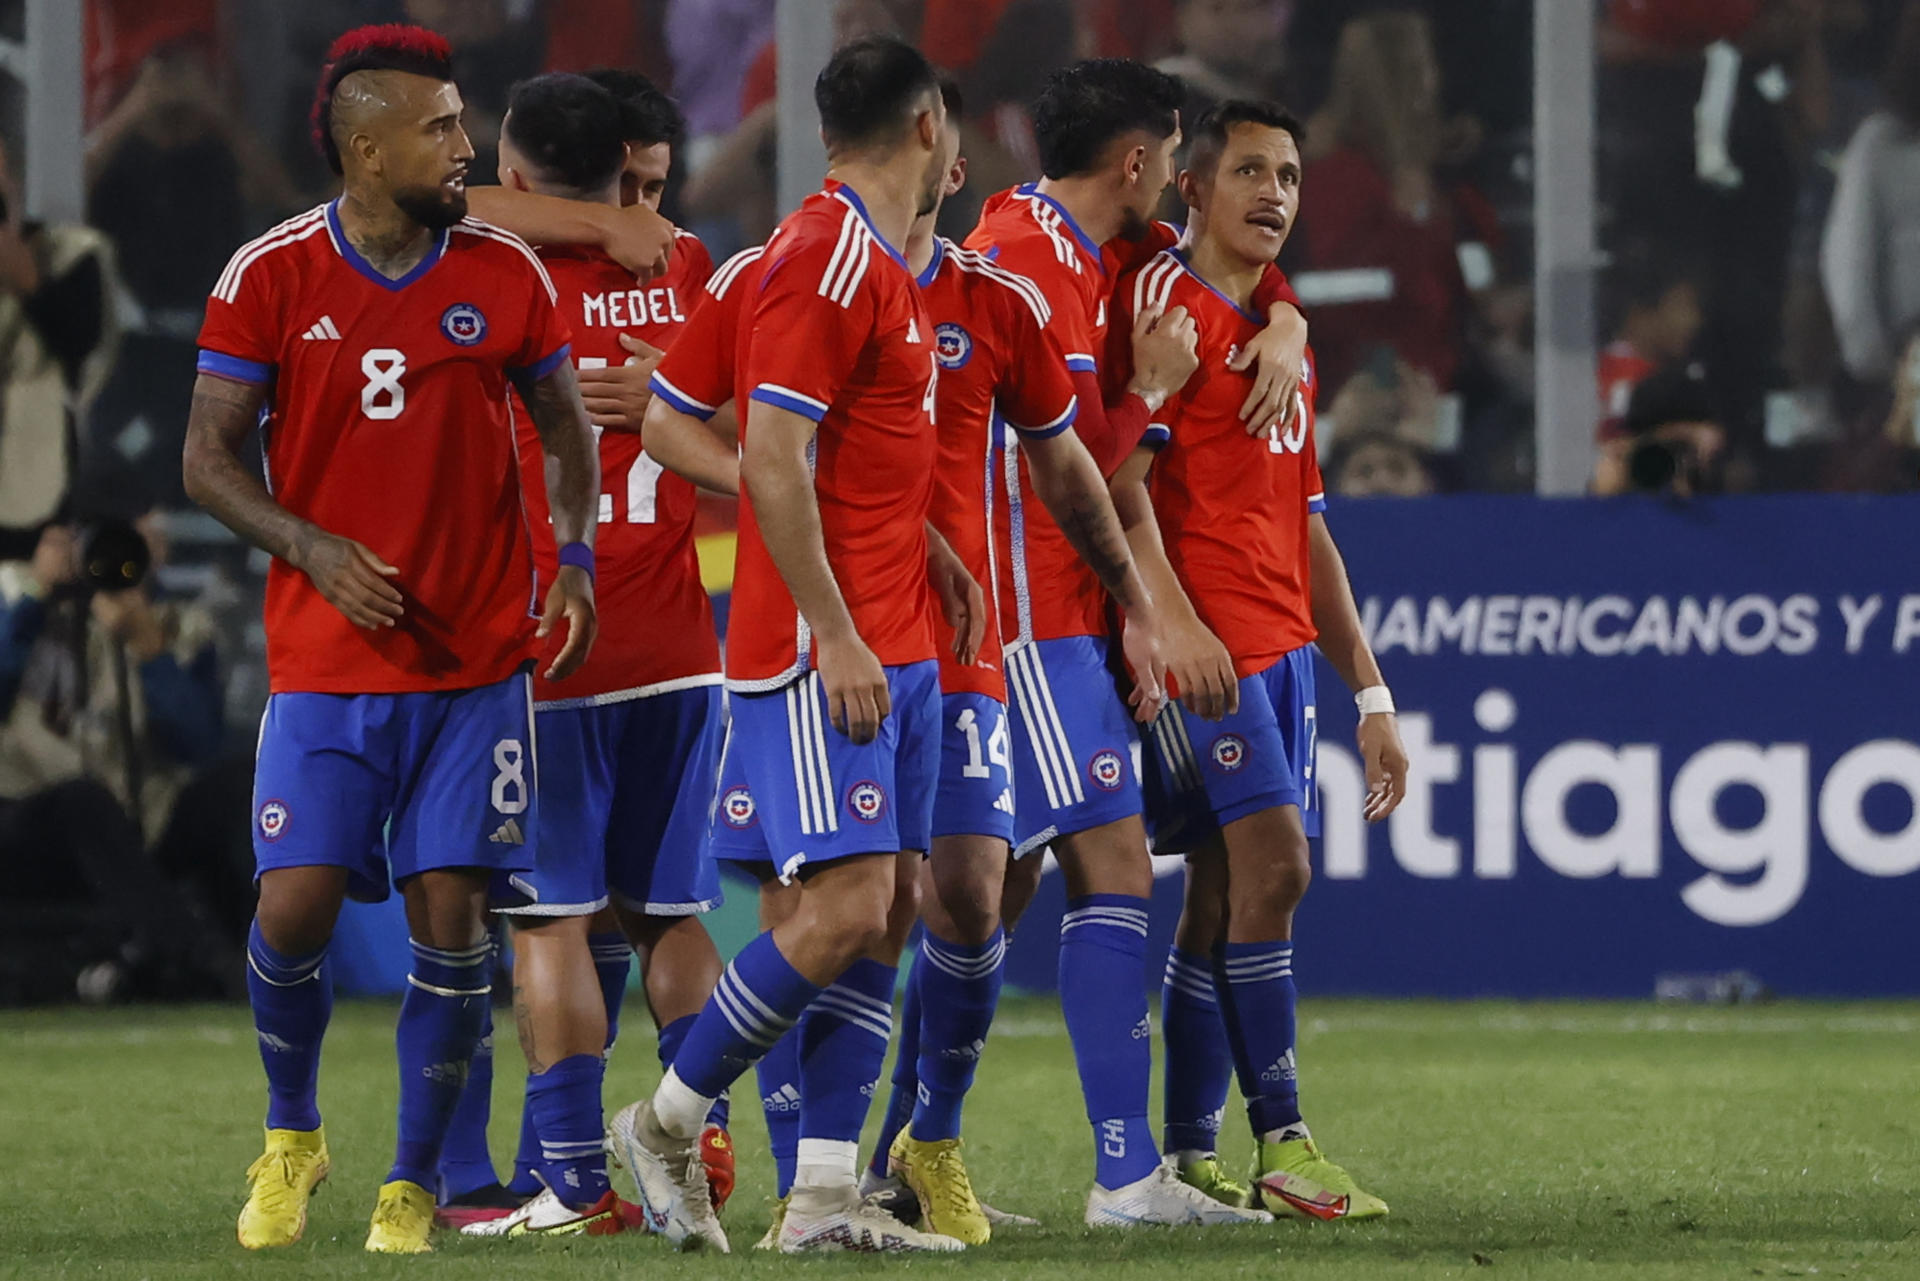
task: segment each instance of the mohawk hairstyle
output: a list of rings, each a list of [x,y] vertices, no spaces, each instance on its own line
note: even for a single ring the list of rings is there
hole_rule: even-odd
[[[334,91],[345,77],[359,71],[399,71],[445,81],[452,80],[452,46],[443,36],[418,26],[397,23],[364,26],[348,31],[333,42],[324,59],[311,112],[312,137],[334,175],[343,175],[343,165],[331,131],[331,108]]]

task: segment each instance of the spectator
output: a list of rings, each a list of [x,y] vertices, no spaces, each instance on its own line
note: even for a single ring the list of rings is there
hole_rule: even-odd
[[[544,29],[532,22],[530,6],[508,0],[404,0],[404,18],[446,36],[454,48],[454,76],[464,103],[463,125],[476,152],[470,171],[481,176],[497,173],[497,146],[510,88],[516,82],[540,72],[545,60]]]
[[[1662,493],[1684,498],[1718,488],[1726,437],[1709,386],[1697,369],[1671,364],[1640,382],[1632,392],[1621,435],[1603,445],[1592,488],[1596,496],[1615,496],[1631,492]]]
[[[1295,279],[1313,312],[1314,345],[1327,385],[1342,385],[1375,344],[1385,344],[1447,391],[1453,389],[1465,346],[1470,292],[1493,284],[1491,247],[1498,239],[1494,213],[1477,191],[1447,177],[1442,167],[1462,159],[1477,131],[1464,122],[1441,119],[1441,81],[1428,21],[1418,13],[1396,8],[1353,20],[1343,29],[1334,63],[1332,96],[1310,123],[1297,241],[1306,266],[1340,289],[1317,295],[1312,280]]]
[[[1825,229],[1821,253],[1822,279],[1847,372],[1860,382],[1884,386],[1894,375],[1898,336],[1920,321],[1920,0],[1908,0],[1883,80],[1883,106],[1858,127],[1841,163],[1839,182]]]
[[[1699,283],[1667,260],[1648,245],[1624,255],[1611,274],[1612,291],[1616,298],[1613,338],[1600,354],[1598,369],[1600,421],[1597,438],[1603,441],[1621,436],[1634,388],[1661,367],[1688,360],[1703,322]]]
[[[0,869],[6,897],[92,905],[129,945],[175,973],[205,964],[196,993],[230,954],[203,903],[166,879],[148,849],[169,843],[169,825],[204,826],[202,815],[210,806],[244,829],[245,791],[178,804],[195,773],[218,762],[224,735],[222,693],[209,616],[191,605],[155,599],[123,566],[144,560],[147,548],[133,526],[103,523],[84,533],[59,524],[46,528],[30,561],[0,564]],[[221,864],[220,851],[200,845],[186,856],[205,869]]]
[[[1175,27],[1181,52],[1158,60],[1158,69],[1181,77],[1187,91],[1182,120],[1194,121],[1210,107],[1226,99],[1278,100],[1285,96],[1281,90],[1286,63],[1286,34],[1295,10],[1295,0],[1178,0],[1175,6]]]
[[[22,559],[32,553],[40,527],[61,513],[71,492],[76,461],[74,413],[97,393],[113,355],[110,254],[105,238],[88,228],[27,222],[10,174],[5,149],[0,147],[0,368],[6,369],[4,395],[0,397],[0,559]]]
[[[724,139],[740,125],[743,86],[748,66],[774,35],[775,0],[669,0],[665,22],[665,38],[674,64],[673,92],[687,120],[689,142],[686,160],[692,171],[704,169]]]
[[[1437,486],[1423,451],[1409,441],[1380,432],[1363,432],[1352,436],[1343,435],[1329,458],[1327,473],[1333,493],[1343,497],[1417,497],[1433,493]]]

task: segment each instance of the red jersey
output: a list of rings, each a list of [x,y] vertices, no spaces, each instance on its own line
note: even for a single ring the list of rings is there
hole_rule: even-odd
[[[1116,294],[1115,335],[1130,331],[1132,316],[1149,305],[1186,307],[1198,330],[1199,367],[1180,392],[1154,414],[1145,443],[1158,448],[1149,488],[1170,562],[1200,617],[1232,654],[1237,675],[1245,678],[1316,638],[1311,609],[1309,515],[1326,509],[1312,423],[1317,386],[1311,354],[1303,369],[1297,410],[1265,439],[1248,437],[1238,412],[1253,383],[1252,372],[1233,372],[1227,364],[1264,326],[1264,318],[1240,308],[1191,271],[1180,254],[1170,249],[1124,280]],[[1115,351],[1116,368],[1127,357]]]
[[[650,391],[676,409],[702,421],[709,421],[721,406],[733,399],[742,299],[753,291],[735,286],[765,252],[765,246],[752,246],[733,255],[708,277],[702,300],[650,376]]]
[[[1059,204],[1030,184],[990,197],[965,246],[990,258],[997,266],[1032,280],[1051,307],[1047,328],[1070,371],[1094,372],[1105,344],[1110,280],[1100,249]],[[1006,569],[998,588],[1003,639],[1009,643],[1106,633],[1104,590],[1034,495],[1024,458],[1014,442],[1008,443],[993,499],[995,552]]]
[[[399,280],[383,277],[352,247],[330,203],[282,224],[238,251],[212,291],[200,337],[202,373],[272,386],[262,430],[268,484],[279,504],[330,533],[360,541],[397,570],[406,613],[393,629],[357,628],[327,602],[304,574],[276,558],[269,568],[264,607],[271,690],[359,694],[462,689],[501,681],[532,656],[534,585],[530,544],[508,400],[509,377],[538,380],[567,358],[569,330],[555,309],[553,285],[533,252],[512,234],[470,218],[440,233],[423,261]]]
[[[995,437],[1003,425],[1022,438],[1045,438],[1069,429],[1077,411],[1077,397],[1062,354],[1048,331],[1050,308],[1033,283],[993,264],[985,256],[936,237],[933,259],[917,280],[934,323],[939,374],[936,412],[939,452],[930,516],[992,601],[998,600],[1000,571],[988,537],[994,486]],[[973,666],[962,666],[952,655],[953,630],[942,616],[935,619],[943,693],[982,693],[1006,701],[1006,686],[999,666],[1003,639],[994,607],[980,655]]]
[[[1600,414],[1596,437],[1602,442],[1625,436],[1625,420],[1635,388],[1659,367],[1626,341],[1615,341],[1604,348],[1597,362]]]
[[[692,483],[665,470],[642,450],[639,432],[596,430],[603,491],[599,497],[595,590],[600,631],[586,664],[564,682],[549,682],[536,672],[535,699],[542,703],[593,705],[719,682],[720,662],[710,603],[702,585],[693,535],[698,493]],[[623,332],[659,348],[667,348],[695,308],[711,270],[711,259],[696,236],[679,234],[665,275],[646,286],[597,249],[542,247],[538,252],[556,286],[560,311],[572,327],[574,360],[582,370],[633,361],[618,340]],[[559,569],[545,486],[545,458],[534,423],[522,412],[516,422],[523,488],[526,492],[536,568],[543,594]],[[565,630],[549,638],[549,651],[558,653]]]
[[[933,420],[936,370],[933,324],[903,258],[875,229],[854,189],[832,180],[779,226],[760,258],[745,268],[728,292],[741,290],[734,395],[745,424],[751,400],[800,414],[818,425],[809,450],[825,551],[858,633],[884,666],[934,660],[934,602],[927,571],[925,526],[937,449]],[[757,524],[750,485],[743,483],[726,669],[729,689],[757,693],[782,687],[812,666],[811,633],[775,566]]]

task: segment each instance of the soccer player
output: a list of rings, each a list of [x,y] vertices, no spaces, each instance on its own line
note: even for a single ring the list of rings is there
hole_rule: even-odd
[[[889,1108],[862,1192],[881,1190],[890,1174],[911,1188],[929,1228],[976,1245],[990,1239],[992,1213],[979,1204],[960,1156],[960,1115],[997,1007],[1006,941],[1000,908],[1014,825],[1012,766],[998,620],[992,619],[981,661],[963,665],[945,628],[940,635],[943,745],[930,856],[922,870],[922,949],[911,973]],[[1159,662],[1155,612],[1134,565],[1100,470],[1071,428],[1079,405],[1063,353],[1048,330],[1049,306],[1032,282],[934,234],[935,212],[916,220],[905,251],[933,319],[940,367],[936,407],[940,452],[931,516],[978,581],[997,579],[989,531],[991,466],[997,433],[1009,430],[1017,437],[1038,497],[1083,562],[1090,566],[1124,613],[1128,660],[1153,680]],[[960,104],[957,88],[942,86],[955,161],[943,193],[950,196],[964,184],[965,161],[958,157]]]
[[[730,291],[741,290],[734,401],[744,407],[739,546],[727,664],[731,722],[723,754],[718,811],[756,831],[781,879],[801,882],[793,913],[736,955],[654,1096],[617,1114],[611,1131],[649,1210],[672,1239],[726,1245],[704,1193],[695,1141],[712,1100],[802,1018],[803,1075],[823,1064],[861,1062],[864,1079],[843,1069],[807,1083],[795,1184],[777,1241],[781,1250],[961,1250],[960,1241],[907,1228],[856,1196],[857,1136],[890,1031],[898,866],[928,848],[940,747],[934,588],[965,577],[964,566],[942,567],[925,528],[936,452],[934,328],[899,250],[914,219],[935,207],[950,158],[937,79],[921,53],[894,39],[867,38],[841,48],[816,80],[815,95],[830,164],[827,186],[788,218]]]
[[[627,943],[607,906],[612,895],[638,946],[649,951],[679,934],[648,993],[666,1041],[698,1012],[719,974],[718,956],[696,915],[718,903],[717,874],[705,855],[704,834],[718,739],[720,660],[692,541],[695,492],[642,454],[637,433],[603,429],[597,570],[603,641],[564,687],[535,682],[536,731],[545,749],[547,809],[533,869],[496,888],[495,910],[514,920],[516,1021],[529,1067],[526,1110],[534,1142],[520,1160],[537,1168],[536,1194],[511,1214],[465,1228],[473,1235],[611,1234],[622,1224],[606,1173],[601,1102],[605,1050],[611,1043],[628,968]],[[620,103],[603,87],[581,76],[549,74],[515,86],[501,132],[500,177],[505,188],[610,205],[617,200],[628,147]],[[679,296],[696,297],[706,273],[705,253],[677,254],[668,274],[645,288],[603,253],[550,247],[541,250],[574,333],[574,360],[585,369],[628,360],[624,329],[639,328],[657,342],[682,319]],[[557,570],[544,504],[531,505],[536,565],[544,578]],[[521,466],[530,490],[543,463],[531,425],[519,420]]]
[[[265,1153],[254,1165],[237,1235],[248,1248],[291,1244],[303,1233],[308,1197],[330,1166],[314,1088],[331,999],[325,952],[344,896],[380,900],[397,884],[405,900],[414,958],[399,1021],[400,1110],[397,1154],[374,1211],[367,1249],[404,1254],[428,1251],[436,1163],[489,1002],[491,949],[482,914],[492,874],[527,869],[538,817],[530,677],[533,643],[565,622],[567,640],[546,675],[564,679],[584,661],[594,636],[592,514],[599,473],[551,283],[530,250],[510,234],[464,217],[469,146],[444,39],[415,27],[387,26],[351,31],[330,49],[315,105],[318,139],[344,194],[240,249],[216,285],[208,306],[183,464],[188,493],[227,525],[272,556],[265,609],[271,694],[259,738],[255,790],[259,903],[249,942],[249,989],[270,1091]],[[560,565],[536,621],[530,542],[507,408],[509,382],[519,388],[540,438]],[[244,465],[239,450],[260,422],[269,486]]]
[[[1067,877],[1069,900],[1061,937],[1059,988],[1095,1141],[1096,1169],[1085,1218],[1092,1226],[1265,1220],[1264,1212],[1225,1205],[1180,1182],[1173,1165],[1161,1163],[1147,1120],[1151,1052],[1143,987],[1112,978],[1143,966],[1152,875],[1133,760],[1139,739],[1107,668],[1106,598],[1100,583],[1039,506],[1023,443],[1005,445],[995,501],[995,541],[1005,560],[998,601],[1013,703],[1016,857],[1052,847]],[[1142,239],[1149,231],[1149,214],[1172,176],[1181,89],[1178,80],[1129,60],[1107,59],[1079,63],[1051,77],[1034,110],[1045,179],[990,198],[967,245],[1036,283],[1050,306],[1050,325],[1080,389],[1078,431],[1104,470],[1111,470],[1143,433],[1150,414],[1183,384],[1194,367],[1191,326],[1179,312],[1144,318],[1128,332],[1131,373],[1109,404],[1100,388],[1097,353],[1105,346],[1111,282],[1102,245]],[[1211,654],[1197,630],[1167,625],[1161,635],[1167,667],[1183,691],[1198,689]],[[1276,347],[1297,372],[1300,349],[1277,324],[1247,346],[1266,350],[1259,367],[1270,376]],[[1256,397],[1251,421],[1264,427],[1279,416],[1279,404]],[[1275,300],[1275,311],[1298,319],[1289,304]],[[1143,720],[1155,710],[1135,700]]]
[[[1297,1100],[1292,925],[1309,877],[1308,838],[1319,830],[1313,780],[1316,715],[1311,649],[1314,640],[1355,693],[1361,716],[1357,737],[1369,784],[1365,818],[1386,818],[1404,795],[1407,765],[1388,692],[1360,624],[1342,560],[1327,528],[1313,434],[1311,357],[1295,412],[1260,439],[1248,440],[1236,415],[1248,384],[1231,359],[1259,330],[1253,291],[1293,226],[1302,175],[1297,121],[1274,104],[1229,100],[1202,117],[1179,189],[1191,212],[1183,240],[1120,282],[1115,326],[1183,307],[1198,329],[1199,369],[1153,416],[1141,445],[1113,478],[1115,496],[1155,595],[1208,635],[1239,696],[1224,717],[1210,721],[1195,705],[1223,703],[1218,687],[1170,707],[1153,726],[1147,756],[1149,810],[1160,852],[1192,852],[1187,907],[1169,966],[1168,1038],[1188,1040],[1195,1053],[1169,1057],[1167,1141],[1191,1182],[1225,1192],[1212,1140],[1227,1093],[1226,1063],[1236,1070],[1258,1144],[1252,1175],[1259,1203],[1277,1215],[1320,1219],[1377,1217],[1388,1208],[1318,1151],[1302,1119]],[[1124,377],[1125,348],[1112,343],[1113,377]]]
[[[605,494],[601,497],[598,600],[603,625],[599,649],[580,674],[556,690],[536,681],[536,712],[547,754],[549,804],[541,845],[541,875],[550,851],[564,883],[583,891],[574,908],[552,902],[555,885],[508,909],[525,928],[515,956],[532,962],[539,934],[582,928],[576,908],[595,903],[583,926],[605,1012],[605,1049],[614,1043],[633,950],[638,950],[663,1066],[670,1061],[721,971],[719,956],[699,917],[719,900],[718,881],[706,856],[706,832],[718,743],[720,665],[713,620],[693,547],[694,489],[643,454],[639,434],[651,369],[703,297],[712,262],[696,236],[680,231],[666,272],[643,287],[598,247],[541,246],[572,330],[583,395],[599,436]],[[635,72],[597,71],[582,77],[542,77],[517,88],[503,146],[515,156],[487,204],[496,219],[519,231],[518,216],[542,198],[607,207],[629,200],[658,206],[682,125],[673,101]],[[531,1075],[514,1175],[505,1189],[496,1182],[486,1140],[491,1053],[478,1057],[443,1160],[442,1221],[463,1225],[507,1217],[555,1183],[543,1174],[534,1100],[544,1074]],[[717,1210],[732,1192],[734,1160],[723,1097],[701,1139]],[[547,1200],[534,1219],[487,1231],[575,1230]],[[552,550],[542,507],[531,511],[537,562],[550,574]],[[540,462],[522,420],[522,467]],[[536,1003],[551,985],[535,979],[524,990]]]

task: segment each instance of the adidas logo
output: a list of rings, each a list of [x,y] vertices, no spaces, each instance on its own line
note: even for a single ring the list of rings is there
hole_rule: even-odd
[[[1275,1082],[1288,1081],[1297,1079],[1295,1056],[1293,1049],[1288,1049],[1282,1057],[1262,1072],[1259,1078],[1264,1082]]]
[[[906,342],[910,344],[920,344],[921,338],[917,326],[917,319],[910,317],[909,326],[906,337]]]
[[[799,1109],[801,1102],[800,1093],[792,1083],[784,1084],[774,1093],[763,1098],[763,1109],[767,1111],[782,1112],[793,1112]]]
[[[257,1031],[259,1042],[266,1048],[277,1053],[289,1053],[294,1051],[295,1046],[286,1040],[276,1035],[263,1031]]]
[[[302,335],[304,340],[341,340],[342,336],[328,315],[324,315]]]
[[[510,818],[490,835],[489,842],[496,843],[518,845],[524,844],[524,836],[521,828],[516,819]]]

